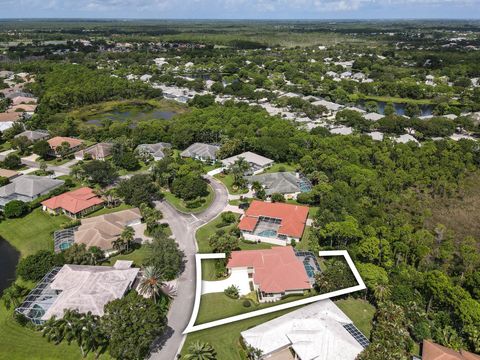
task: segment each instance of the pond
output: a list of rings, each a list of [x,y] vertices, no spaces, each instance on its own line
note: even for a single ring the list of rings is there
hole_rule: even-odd
[[[9,287],[11,283],[15,280],[15,274],[16,266],[18,262],[19,258],[19,252],[5,240],[0,237],[0,297],[3,292],[3,290]]]
[[[432,115],[433,107],[434,106],[430,105],[426,104],[427,105],[419,105],[420,112],[421,112],[420,116],[428,116]],[[393,103],[394,109],[395,107],[396,114],[401,116],[406,114],[405,113],[405,109],[407,104],[403,103]],[[383,115],[387,103],[382,101],[378,101],[377,103],[378,109],[378,113]],[[358,104],[359,108],[360,108],[364,109],[364,105],[365,103],[366,102],[362,101]]]
[[[98,115],[93,116],[86,121],[87,124],[99,126],[103,126],[105,121],[118,122],[123,122],[130,121],[133,123],[146,120],[156,120],[154,119],[169,120],[178,113],[171,111],[157,110],[147,111],[125,110],[116,110],[110,112]]]

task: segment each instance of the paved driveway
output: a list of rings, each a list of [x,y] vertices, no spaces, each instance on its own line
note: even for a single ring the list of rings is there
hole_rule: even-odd
[[[234,269],[228,278],[223,280],[213,281],[202,281],[202,294],[223,292],[227,288],[233,285],[237,286],[239,289],[239,293],[241,296],[246,295],[251,292],[249,284],[248,269]]]
[[[191,214],[184,214],[177,211],[165,201],[156,203],[157,209],[161,210],[164,216],[162,222],[167,222],[170,226],[173,236],[185,254],[185,269],[181,275],[177,280],[177,294],[171,305],[168,315],[168,328],[164,335],[155,343],[151,355],[151,359],[160,360],[174,360],[182,347],[185,337],[182,333],[188,324],[193,308],[195,296],[195,281],[196,277],[195,264],[195,255],[197,251],[197,245],[195,239],[195,234],[197,229],[206,223],[212,220],[222,212],[227,204],[228,194],[226,188],[219,182],[208,176],[206,176],[215,192],[215,197],[211,206],[203,212],[195,215]]]

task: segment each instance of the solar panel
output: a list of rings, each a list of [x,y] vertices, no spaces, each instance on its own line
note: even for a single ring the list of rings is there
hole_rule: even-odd
[[[343,326],[362,347],[365,348],[370,344],[369,340],[352,324],[345,324]]]

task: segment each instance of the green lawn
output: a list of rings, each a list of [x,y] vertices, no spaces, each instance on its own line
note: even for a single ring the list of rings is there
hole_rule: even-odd
[[[234,190],[233,183],[233,177],[231,174],[225,175],[221,173],[214,176],[214,177],[223,183],[227,188],[229,193],[233,195],[239,195],[248,193],[248,189],[241,189],[235,188]]]
[[[118,170],[118,175],[121,176],[127,175],[130,174],[137,174],[144,173],[148,172],[151,166],[151,164],[146,164],[142,162],[140,162],[140,168],[136,170],[132,171],[128,170],[122,168]]]
[[[206,342],[212,345],[216,349],[218,359],[239,360],[246,360],[246,355],[240,344],[240,334],[241,332],[285,314],[296,309],[294,308],[253,318],[216,327],[188,334],[187,338],[181,352],[182,355],[187,354],[189,345],[196,341]]]
[[[22,257],[32,254],[40,250],[53,250],[53,232],[60,229],[62,224],[69,222],[71,220],[64,215],[54,216],[49,215],[41,210],[41,208],[37,208],[33,212],[22,218],[3,220],[0,224],[0,235],[20,252]]]
[[[117,260],[129,260],[133,261],[135,267],[136,266],[142,266],[144,261],[150,253],[150,252],[147,246],[141,246],[137,249],[136,249],[130,253],[126,254],[121,254],[110,257],[108,262],[103,265],[114,265]]]
[[[205,210],[210,206],[214,199],[215,194],[211,186],[208,184],[208,191],[209,191],[208,195],[203,199],[207,200],[199,207],[191,209],[186,206],[185,202],[168,191],[164,192],[165,198],[169,203],[179,211],[185,213],[197,213],[201,212]]]
[[[296,171],[296,170],[298,166],[297,164],[281,163],[274,163],[273,165],[265,170],[264,173],[286,172],[289,172]]]
[[[75,360],[82,359],[81,353],[79,347],[74,343],[69,346],[66,342],[56,345],[49,343],[46,339],[42,337],[41,333],[21,326],[13,319],[12,314],[13,310],[6,310],[1,302],[0,307],[0,360],[70,360]],[[99,357],[103,360],[111,359],[107,353]],[[86,359],[95,359],[91,353]]]
[[[310,246],[309,239],[311,231],[311,227],[310,226],[306,226],[302,237],[300,241],[300,242],[297,243],[296,248],[300,250],[310,250]]]
[[[199,312],[196,320],[196,324],[200,324],[241,314],[271,307],[297,300],[303,299],[307,296],[300,295],[290,296],[282,300],[276,302],[259,304],[253,304],[249,307],[243,307],[243,298],[235,299],[230,298],[223,293],[210,293],[201,296]]]
[[[334,302],[352,321],[357,328],[369,339],[372,328],[372,323],[375,312],[375,307],[363,299],[348,298],[340,300]]]
[[[133,206],[122,203],[119,206],[111,208],[105,207],[104,207],[89,214],[87,217],[93,217],[102,215],[116,212],[124,210],[133,208]]]

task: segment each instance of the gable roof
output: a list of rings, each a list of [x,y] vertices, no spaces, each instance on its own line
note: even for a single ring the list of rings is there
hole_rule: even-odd
[[[247,180],[252,183],[257,181],[265,187],[265,191],[268,196],[274,193],[288,194],[300,192],[300,188],[298,184],[298,180],[296,176],[293,172],[278,172],[276,173],[269,173],[256,175],[248,177],[247,176]]]
[[[108,250],[112,249],[112,242],[118,238],[126,226],[130,223],[137,220],[140,221],[142,217],[139,208],[134,208],[90,218],[85,218],[81,220],[81,224],[78,229],[74,234],[74,239],[75,243],[84,243],[87,247],[96,246],[104,250]]]
[[[105,266],[64,265],[55,277],[53,281],[49,286],[51,289],[60,291],[58,296],[42,317],[42,320],[47,320],[54,316],[60,318],[64,316],[64,311],[68,309],[73,310],[75,309],[82,313],[92,312],[95,315],[103,316],[104,312],[104,306],[110,301],[121,298],[131,286],[136,278],[140,268],[131,268],[123,269],[115,267]]]
[[[42,206],[43,205],[50,209],[54,210],[60,208],[74,214],[78,213],[93,206],[103,204],[104,201],[98,196],[94,193],[92,189],[87,187],[83,187],[51,198],[42,202]]]
[[[183,157],[200,157],[206,159],[216,159],[216,154],[220,147],[216,145],[207,144],[203,143],[195,143],[191,145],[180,154]]]
[[[454,350],[440,345],[427,340],[423,340],[422,356],[422,360],[480,360],[480,355],[476,355],[472,353],[462,350],[458,352]]]
[[[224,159],[221,161],[224,166],[229,166],[235,163],[239,158],[243,158],[246,162],[256,165],[260,167],[264,167],[269,165],[273,163],[274,161],[270,159],[252,152],[244,152],[244,153],[237,155]]]
[[[259,287],[261,291],[268,293],[279,293],[290,290],[296,290],[309,289],[312,287],[310,283],[302,261],[296,257],[294,250],[290,245],[283,247],[275,247],[271,249],[263,250],[255,250],[233,251],[227,265],[228,268],[247,267],[254,268],[253,280]]]
[[[281,219],[281,222],[278,231],[279,234],[299,238],[302,236],[306,223],[309,211],[309,207],[283,203],[273,203],[254,200],[246,211],[238,226],[242,230],[251,231],[252,225],[255,220],[255,226],[260,217],[267,217]]]
[[[13,178],[19,175],[19,173],[13,170],[6,169],[0,168],[0,177],[3,177],[9,179]]]
[[[7,186],[0,187],[0,197],[7,197],[16,194],[30,197],[34,197],[52,190],[64,184],[64,180],[53,179],[46,177],[37,176],[31,175],[24,175],[11,180],[11,183],[6,185]]]
[[[8,112],[4,113],[0,113],[0,122],[13,122],[19,120],[21,117],[22,113],[18,112]]]
[[[71,149],[72,148],[77,147],[83,143],[83,141],[78,139],[67,137],[62,137],[58,136],[48,140],[48,142],[51,148],[55,150],[58,147],[63,143],[65,142],[69,144]]]

